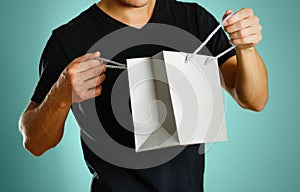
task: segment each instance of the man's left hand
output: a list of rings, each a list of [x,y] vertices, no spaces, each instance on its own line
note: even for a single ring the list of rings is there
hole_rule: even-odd
[[[262,33],[261,35],[262,27],[258,17],[254,15],[254,11],[252,9],[248,8],[243,8],[237,12],[230,18],[228,20],[225,24],[224,27],[225,31],[229,34],[230,38],[230,41],[234,44],[238,46],[238,48],[249,48],[253,47],[259,43],[261,42],[262,38]],[[224,18],[228,15],[234,11],[228,9],[223,17]]]

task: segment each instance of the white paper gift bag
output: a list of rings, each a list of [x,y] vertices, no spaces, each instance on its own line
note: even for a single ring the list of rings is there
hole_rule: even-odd
[[[135,146],[137,152],[179,145],[187,145],[201,143],[223,141],[227,140],[224,112],[224,107],[217,58],[200,55],[196,55],[186,63],[185,61],[187,54],[182,52],[162,51],[154,56],[147,58],[143,58],[127,59],[127,67],[129,83],[132,113],[134,126]]]

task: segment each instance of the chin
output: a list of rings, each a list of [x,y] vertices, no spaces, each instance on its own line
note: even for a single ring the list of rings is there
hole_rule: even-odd
[[[152,1],[150,0],[119,0],[121,3],[127,6],[136,7],[143,7],[148,4],[148,2]]]

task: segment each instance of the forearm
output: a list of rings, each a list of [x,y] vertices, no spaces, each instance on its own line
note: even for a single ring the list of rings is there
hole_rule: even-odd
[[[42,103],[36,107],[25,111],[20,120],[20,129],[23,135],[24,140],[23,140],[25,148],[35,155],[40,155],[49,149],[57,145],[63,136],[64,128],[65,121],[68,114],[70,108],[70,104],[66,105],[65,103],[62,103],[62,96],[56,84],[54,84]]]
[[[255,48],[241,48],[237,47],[237,65],[235,83],[235,96],[240,105],[246,108],[258,111],[262,110],[268,98],[268,80],[266,68],[264,63]]]
[[[63,136],[65,121],[71,106],[73,102],[78,103],[95,97],[100,95],[102,90],[101,83],[104,81],[105,77],[104,73],[106,69],[105,65],[97,59],[100,55],[99,51],[94,53],[87,54],[73,60],[65,69],[61,74],[56,83],[52,87],[42,103],[39,105],[31,102],[21,117],[19,123],[20,131],[22,132],[24,140],[24,145],[29,151],[35,155],[41,155],[47,150],[57,145]]]

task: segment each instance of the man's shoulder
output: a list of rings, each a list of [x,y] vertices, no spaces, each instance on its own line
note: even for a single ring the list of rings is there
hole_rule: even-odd
[[[158,1],[162,1],[164,4],[167,10],[169,10],[171,14],[179,19],[181,19],[178,17],[183,17],[183,19],[192,19],[196,17],[210,17],[211,15],[204,7],[199,4],[195,2],[184,2],[180,0],[156,0]]]
[[[58,27],[51,32],[57,36],[68,36],[74,34],[76,34],[76,31],[80,31],[84,30],[84,28],[88,27],[91,20],[94,16],[93,15],[93,9],[95,5],[92,5],[87,9],[83,11],[78,15],[72,19],[68,22]]]
[[[95,35],[100,30],[94,25],[97,25],[97,18],[95,15],[95,3],[87,9],[83,11],[77,16],[72,19],[68,22],[64,24],[53,30],[51,35],[52,39],[55,39],[55,43],[59,45],[63,49],[66,56],[70,60],[80,55],[82,55],[88,51],[90,47],[94,44],[96,38]]]
[[[185,9],[192,10],[190,9],[198,10],[202,11],[203,10],[205,11],[204,7],[203,7],[197,3],[195,2],[186,2],[179,0],[162,0],[164,1],[168,4],[174,5],[172,6],[175,8],[185,10]]]

